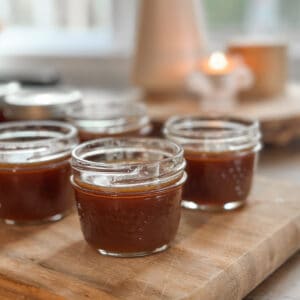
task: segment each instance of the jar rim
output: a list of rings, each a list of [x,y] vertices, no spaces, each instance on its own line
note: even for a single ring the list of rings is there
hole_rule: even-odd
[[[74,177],[76,182],[76,171],[81,173],[82,181],[96,186],[128,186],[147,185],[160,180],[161,182],[168,181],[181,175],[185,167],[185,161],[183,157],[183,150],[181,146],[171,141],[157,138],[104,138],[90,141],[80,144],[72,152],[72,158],[71,162],[73,170],[75,170]],[[93,157],[98,155],[104,155],[97,162],[87,158]],[[104,177],[96,184],[92,182],[97,175]],[[91,174],[92,181],[89,176],[84,177],[85,172]],[[105,178],[105,182],[103,182],[103,178]]]
[[[15,107],[40,107],[61,106],[79,102],[82,98],[82,94],[77,90],[54,90],[23,90],[17,93],[10,95],[5,96],[5,104]]]
[[[261,136],[259,122],[256,120],[246,118],[234,117],[221,115],[206,115],[194,116],[178,115],[168,119],[165,124],[164,131],[165,136],[174,141],[183,144],[209,146],[219,146],[220,150],[225,151],[221,145],[227,145],[229,150],[239,150],[249,148],[260,143]],[[234,145],[234,147],[230,147],[230,145]]]
[[[66,107],[78,105],[82,100],[82,94],[77,90],[62,89],[56,90],[51,89],[39,90],[34,90],[28,89],[6,96],[3,102],[4,116],[9,120],[40,120],[63,119],[65,116]]]
[[[150,165],[159,162],[165,162],[173,158],[183,155],[183,148],[179,145],[171,141],[166,140],[158,138],[128,138],[102,138],[89,141],[80,144],[75,148],[73,149],[72,153],[72,157],[78,161],[87,164],[89,164],[94,167],[100,167],[107,168],[111,167],[111,163],[94,162],[81,157],[79,152],[86,148],[90,148],[94,146],[102,144],[104,148],[104,144],[111,144],[108,146],[122,146],[122,143],[129,143],[133,142],[133,143],[137,142],[141,143],[150,144],[154,142],[161,142],[170,145],[174,149],[175,153],[171,156],[162,159],[156,160],[149,162],[143,162],[139,161],[135,163],[130,163],[131,166],[139,165],[143,164],[144,165]],[[123,166],[125,162],[120,164],[120,166]],[[123,147],[125,148],[125,144]]]
[[[73,126],[64,122],[52,121],[18,121],[0,124],[0,162],[7,163],[30,163],[55,159],[71,153],[71,151],[78,142],[77,133],[77,129]]]
[[[146,107],[143,103],[134,101],[126,101],[126,102],[108,99],[108,101],[86,101],[80,105],[71,107],[66,112],[66,117],[68,121],[76,126],[80,130],[81,130],[93,133],[116,134],[128,131],[137,130],[146,127],[150,127],[150,119],[147,113]]]

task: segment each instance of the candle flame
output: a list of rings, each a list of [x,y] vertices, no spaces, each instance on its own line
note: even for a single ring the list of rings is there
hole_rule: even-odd
[[[222,70],[226,69],[228,67],[229,63],[225,55],[221,52],[214,52],[210,57],[208,63],[209,67],[213,70],[219,71]]]

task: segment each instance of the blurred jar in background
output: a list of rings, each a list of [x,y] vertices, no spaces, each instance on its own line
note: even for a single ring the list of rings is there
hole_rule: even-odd
[[[47,91],[39,90],[24,90],[5,97],[3,104],[3,113],[5,120],[9,121],[24,120],[64,120],[66,110],[81,103],[82,99],[82,95],[79,91],[71,90],[45,90]]]
[[[0,84],[0,122],[3,122],[5,119],[3,114],[3,110],[4,100],[6,96],[12,95],[20,91],[21,90],[21,86],[19,83],[15,82],[8,82],[10,83]]]
[[[80,141],[85,141],[105,137],[141,136],[145,136],[150,134],[152,128],[146,107],[143,103],[134,101],[119,101],[115,100],[101,101],[92,100],[94,101],[88,101],[82,104],[67,110],[66,115],[67,120],[78,128]]]

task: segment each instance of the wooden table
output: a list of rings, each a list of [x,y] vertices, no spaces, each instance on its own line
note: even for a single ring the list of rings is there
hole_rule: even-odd
[[[252,292],[247,296],[245,300],[300,300],[300,254],[299,252],[291,258],[281,267]],[[270,178],[279,179],[284,182],[300,184],[300,144],[299,142],[287,148],[265,149],[262,153],[258,169],[258,173],[264,176],[268,176]]]

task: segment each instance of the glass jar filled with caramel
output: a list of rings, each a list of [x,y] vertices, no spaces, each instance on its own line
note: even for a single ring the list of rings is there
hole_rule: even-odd
[[[78,128],[80,140],[83,141],[106,137],[141,136],[145,136],[149,134],[151,130],[150,120],[147,114],[146,106],[142,103],[137,101],[119,101],[110,99],[106,101],[102,100],[103,101],[86,101],[82,103],[82,105],[75,106],[68,110],[66,114],[68,121]]]
[[[7,224],[32,224],[59,220],[72,208],[73,202],[73,191],[69,181],[71,169],[69,161],[72,149],[77,145],[77,131],[75,127],[66,123],[50,121],[26,121],[22,122],[11,122],[0,124],[0,219],[4,220]]]
[[[165,250],[170,245],[176,234],[180,219],[182,186],[186,178],[184,170],[185,162],[183,155],[183,149],[175,143],[166,140],[145,138],[108,138],[90,141],[76,147],[72,154],[72,167],[73,171],[72,182],[75,192],[75,196],[83,234],[87,242],[101,254],[106,255],[124,257],[133,257],[147,255]]]
[[[257,154],[261,147],[260,140],[261,136],[258,122],[240,119],[225,117],[193,117],[178,116],[169,119],[166,123],[164,129],[164,133],[167,138],[182,145],[184,149],[184,155],[187,162],[187,170],[188,178],[184,188],[182,205],[186,208],[193,209],[200,209],[209,211],[230,210],[240,207],[244,204],[250,192],[257,158]]]

